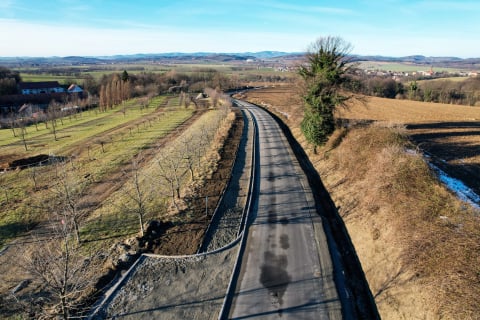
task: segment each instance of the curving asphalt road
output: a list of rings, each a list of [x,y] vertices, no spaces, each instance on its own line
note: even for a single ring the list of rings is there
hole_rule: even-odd
[[[230,311],[229,318],[236,319],[264,318],[279,319],[342,319],[342,308],[334,280],[332,263],[321,221],[315,209],[313,197],[305,176],[297,162],[285,137],[275,120],[262,109],[241,101],[235,102],[251,112],[257,125],[258,138],[257,149],[257,177],[244,254],[241,258],[241,267]]]

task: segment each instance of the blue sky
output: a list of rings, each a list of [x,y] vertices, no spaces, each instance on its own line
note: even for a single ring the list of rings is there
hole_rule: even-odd
[[[197,0],[127,0],[0,0],[0,56],[59,56],[78,55],[91,56],[121,54],[175,52],[241,52],[271,50],[294,52],[304,51],[318,37],[327,35],[338,36],[351,43],[355,54],[401,56],[417,54],[432,56],[480,57],[480,1],[476,0],[416,0],[347,0],[325,1],[287,0],[278,1],[228,0],[201,1]]]

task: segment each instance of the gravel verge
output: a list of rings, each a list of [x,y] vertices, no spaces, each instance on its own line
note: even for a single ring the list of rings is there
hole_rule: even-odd
[[[205,235],[203,243],[198,252],[209,252],[223,247],[235,240],[239,234],[239,230],[248,194],[252,161],[252,152],[253,130],[250,129],[252,125],[250,114],[242,111],[244,119],[244,129],[229,183],[219,204]]]

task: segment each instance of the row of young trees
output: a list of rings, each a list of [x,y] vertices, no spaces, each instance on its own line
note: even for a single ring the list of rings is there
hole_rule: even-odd
[[[86,312],[84,300],[94,285],[95,279],[93,269],[98,267],[101,261],[95,254],[86,254],[81,246],[80,229],[80,222],[84,213],[81,209],[80,199],[86,186],[79,178],[74,166],[65,159],[52,163],[54,175],[50,175],[49,195],[48,199],[38,200],[32,210],[40,210],[49,217],[38,233],[33,234],[35,246],[28,246],[29,250],[24,252],[24,247],[20,256],[23,268],[41,288],[42,294],[18,297],[13,289],[12,295],[18,304],[29,317],[46,319],[53,318],[70,319],[74,316],[80,316]],[[32,175],[35,181],[35,170]]]
[[[154,96],[161,94],[172,92],[172,87],[181,87],[183,92],[201,92],[205,87],[219,88],[223,91],[235,88],[241,85],[240,80],[236,76],[230,77],[214,69],[208,68],[197,68],[188,73],[179,72],[173,69],[164,73],[146,72],[135,73],[128,74],[127,72],[105,75],[98,80],[89,75],[84,76],[83,87],[89,94],[99,97],[100,105],[104,106],[111,104],[115,104],[122,100],[122,94],[131,97]]]
[[[53,170],[48,187],[49,197],[44,201],[38,201],[37,207],[49,214],[50,236],[39,238],[36,250],[25,254],[23,266],[36,280],[41,282],[44,291],[41,296],[33,296],[28,299],[17,299],[26,312],[37,317],[58,317],[64,319],[84,316],[87,311],[85,300],[94,289],[96,279],[95,272],[104,260],[96,254],[87,254],[82,245],[82,222],[88,213],[83,197],[90,183],[81,172],[81,165],[76,165],[67,159],[62,159],[53,165]],[[200,125],[194,125],[178,137],[174,143],[166,149],[158,150],[158,156],[151,162],[140,153],[131,160],[131,164],[125,171],[126,182],[119,192],[124,196],[116,198],[118,211],[138,217],[139,235],[144,235],[147,220],[161,214],[157,205],[159,199],[166,199],[175,207],[183,206],[184,189],[188,185],[196,182],[200,177],[200,173],[205,171],[206,157],[224,120],[229,113],[228,103],[222,102],[220,108],[213,112],[209,120]],[[152,170],[144,171],[149,162]]]

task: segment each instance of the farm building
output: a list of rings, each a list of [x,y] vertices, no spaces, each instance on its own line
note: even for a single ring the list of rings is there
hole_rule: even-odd
[[[19,90],[21,94],[26,95],[34,94],[57,93],[61,93],[66,91],[57,81],[47,81],[45,82],[20,82],[18,86],[19,86]]]

